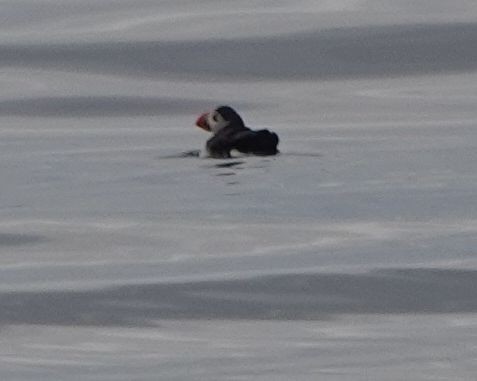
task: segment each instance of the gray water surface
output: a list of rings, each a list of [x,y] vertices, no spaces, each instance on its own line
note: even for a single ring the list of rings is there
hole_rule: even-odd
[[[473,1],[396,1],[271,2],[167,1],[6,1],[0,2],[0,336],[0,378],[13,381],[46,380],[474,380],[476,372],[477,200],[476,66],[477,8]],[[199,114],[221,103],[235,106],[250,127],[272,129],[281,137],[280,155],[273,157],[235,157],[229,161],[196,157],[208,136],[193,125]]]

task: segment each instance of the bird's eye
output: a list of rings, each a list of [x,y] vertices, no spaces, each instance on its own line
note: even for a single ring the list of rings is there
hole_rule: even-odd
[[[219,121],[218,116],[215,112],[212,117],[212,119],[216,122],[218,122]]]

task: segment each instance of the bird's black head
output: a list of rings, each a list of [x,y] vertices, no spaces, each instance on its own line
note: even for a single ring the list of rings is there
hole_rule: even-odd
[[[235,127],[243,127],[244,123],[242,119],[239,115],[234,109],[229,106],[220,106],[211,111],[200,115],[196,122],[197,126],[209,132],[216,133],[225,127],[231,125]]]
[[[244,123],[242,119],[238,113],[232,108],[229,106],[220,106],[215,109],[217,113],[221,115],[224,120],[231,124],[242,126],[244,125]]]

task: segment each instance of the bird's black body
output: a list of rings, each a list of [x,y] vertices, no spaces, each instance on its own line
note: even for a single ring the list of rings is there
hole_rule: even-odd
[[[206,142],[206,148],[209,155],[216,158],[229,158],[231,150],[236,150],[242,153],[265,156],[266,155],[275,155],[279,152],[277,146],[279,142],[279,138],[276,134],[265,129],[259,130],[252,130],[244,125],[242,118],[229,106],[222,106],[211,112],[203,115],[197,120],[197,125],[206,130],[213,132],[215,134]]]

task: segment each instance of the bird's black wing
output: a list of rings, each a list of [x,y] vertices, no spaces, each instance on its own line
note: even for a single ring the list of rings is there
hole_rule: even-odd
[[[251,153],[257,155],[274,155],[278,153],[277,146],[279,142],[278,136],[274,133],[267,130],[261,130],[255,131],[250,130],[237,133],[234,137],[234,148],[241,152],[246,153]]]
[[[279,140],[276,134],[267,130],[262,130],[254,131],[245,127],[240,129],[234,128],[225,128],[208,140],[206,146],[209,153],[212,157],[219,158],[226,158],[230,157],[230,150],[235,149],[243,153],[248,153],[258,155],[274,155],[278,153],[277,147]]]

